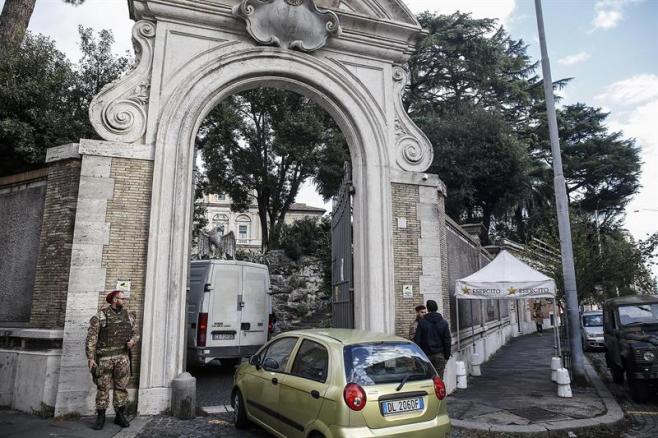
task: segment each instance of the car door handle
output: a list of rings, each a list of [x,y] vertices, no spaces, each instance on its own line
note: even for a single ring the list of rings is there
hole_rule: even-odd
[[[271,379],[272,383],[272,384],[276,385],[278,384],[278,380],[276,377]]]
[[[310,393],[313,398],[318,399],[320,398],[320,393],[316,390],[312,390]]]

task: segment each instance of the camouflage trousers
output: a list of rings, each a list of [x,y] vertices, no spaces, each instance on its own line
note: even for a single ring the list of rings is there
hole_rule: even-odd
[[[435,368],[439,376],[442,380],[444,377],[444,370],[446,365],[446,361],[444,355],[441,353],[437,353],[429,355],[429,358],[431,362]]]
[[[96,409],[107,409],[109,402],[109,394],[112,389],[114,390],[113,399],[113,405],[115,409],[126,405],[128,395],[127,388],[130,377],[130,368],[129,359],[127,354],[122,354],[99,359],[97,374],[97,382]]]

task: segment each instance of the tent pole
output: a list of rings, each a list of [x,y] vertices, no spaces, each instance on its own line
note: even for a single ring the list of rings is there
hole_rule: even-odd
[[[470,311],[471,319],[472,339],[472,345],[473,353],[477,352],[476,351],[475,338],[474,326],[473,309],[473,301],[469,300]]]
[[[561,349],[561,345],[559,331],[559,312],[555,310],[557,309],[556,306],[557,297],[556,296],[553,300],[553,310],[555,323],[554,326],[556,340],[557,346],[557,352],[559,357],[562,358]]]
[[[457,352],[461,359],[460,339],[460,335],[459,314],[459,307],[458,302],[459,304],[459,299],[456,295],[456,323],[457,343],[458,350]]]

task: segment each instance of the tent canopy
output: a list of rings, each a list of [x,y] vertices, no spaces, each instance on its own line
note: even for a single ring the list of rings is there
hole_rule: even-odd
[[[493,261],[478,271],[464,278],[457,280],[455,291],[456,298],[465,299],[507,299],[530,298],[554,298],[556,291],[555,283],[553,279],[532,268],[503,249]]]

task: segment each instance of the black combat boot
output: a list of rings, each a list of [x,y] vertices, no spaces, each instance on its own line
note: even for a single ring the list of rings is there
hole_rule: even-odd
[[[104,426],[105,422],[105,414],[106,410],[104,409],[97,409],[97,416],[96,421],[93,427],[91,427],[95,430],[102,430]]]
[[[125,415],[125,407],[118,407],[120,408],[116,408],[116,413],[114,423],[122,427],[122,428],[129,427],[130,424]]]

